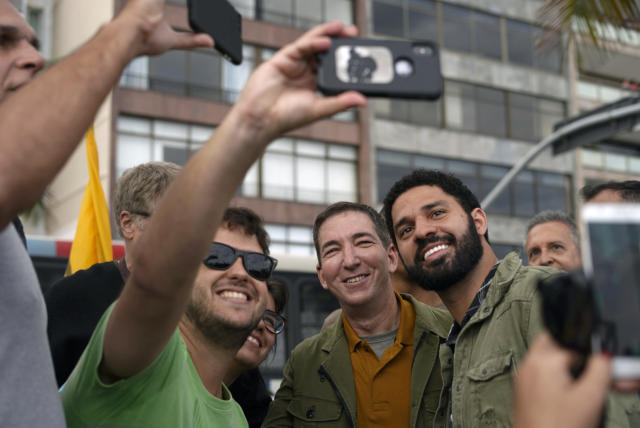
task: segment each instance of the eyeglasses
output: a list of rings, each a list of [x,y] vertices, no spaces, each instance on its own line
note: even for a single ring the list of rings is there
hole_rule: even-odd
[[[225,270],[231,267],[238,257],[242,257],[243,265],[246,272],[254,278],[260,281],[266,281],[271,275],[277,264],[277,260],[264,254],[256,252],[246,252],[218,242],[214,242],[211,247],[209,253],[206,257],[203,262],[208,268],[216,270]]]
[[[265,328],[270,332],[274,334],[277,334],[283,331],[286,323],[286,318],[273,311],[266,309],[263,316],[263,320],[265,324]]]

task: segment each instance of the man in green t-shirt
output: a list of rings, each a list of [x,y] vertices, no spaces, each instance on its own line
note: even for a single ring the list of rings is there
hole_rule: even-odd
[[[333,22],[313,28],[260,65],[250,78],[240,97],[208,142],[196,152],[157,204],[138,241],[136,253],[131,261],[133,267],[119,298],[105,313],[81,359],[63,388],[62,397],[69,427],[246,427],[247,423],[238,405],[232,400],[222,381],[237,351],[264,314],[267,292],[266,281],[276,264],[268,255],[262,228],[256,216],[249,211],[240,209],[226,210],[245,174],[263,152],[270,141],[291,130],[350,108],[364,105],[367,101],[360,93],[348,92],[332,97],[318,97],[315,83],[316,54],[329,48],[331,36],[354,36],[357,29]],[[164,3],[160,0],[128,1],[126,8],[141,8],[140,12],[162,21]],[[168,30],[153,37],[179,37]],[[131,35],[141,38],[152,36],[143,33]]]

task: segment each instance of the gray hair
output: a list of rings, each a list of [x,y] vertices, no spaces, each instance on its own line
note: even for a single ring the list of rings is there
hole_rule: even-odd
[[[156,202],[167,189],[175,177],[179,174],[181,167],[173,163],[157,161],[141,164],[132,168],[127,169],[117,181],[113,204],[113,214],[120,234],[122,237],[122,231],[120,223],[120,213],[123,211],[152,214]]]
[[[576,247],[579,248],[580,244],[579,233],[575,221],[566,213],[562,211],[557,211],[547,210],[539,213],[532,217],[528,223],[523,246],[526,254],[526,239],[531,229],[540,224],[551,222],[559,222],[568,226],[570,231],[570,235]]]

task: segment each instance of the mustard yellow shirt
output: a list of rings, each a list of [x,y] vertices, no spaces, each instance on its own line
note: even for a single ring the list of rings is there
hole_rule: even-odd
[[[413,338],[415,319],[415,311],[411,303],[401,298],[399,294],[395,293],[397,302],[401,303],[401,310],[399,327],[393,345],[386,349],[380,359],[364,339],[359,338],[343,314],[344,329],[349,349],[357,396],[357,418],[359,428],[376,427],[410,427],[410,408],[411,373],[413,354]]]

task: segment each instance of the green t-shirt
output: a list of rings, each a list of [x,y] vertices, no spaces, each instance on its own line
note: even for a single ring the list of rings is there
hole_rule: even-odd
[[[98,375],[98,367],[102,359],[104,333],[113,305],[104,314],[80,360],[62,390],[61,394],[68,427],[141,428],[222,427],[249,427],[241,408],[223,384],[222,391],[223,399],[218,398],[208,392],[201,381],[185,345],[177,329],[164,349],[152,364],[136,375],[109,385],[102,383]]]

